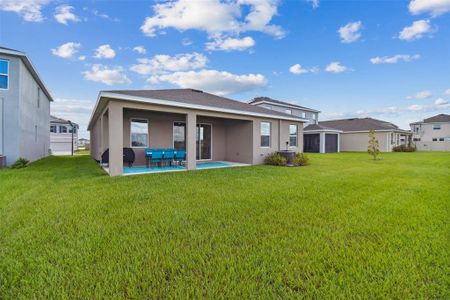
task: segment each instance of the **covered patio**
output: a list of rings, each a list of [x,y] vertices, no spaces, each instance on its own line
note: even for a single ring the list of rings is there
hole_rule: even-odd
[[[101,132],[101,144],[98,148],[102,154],[108,149],[109,153],[108,165],[103,165],[106,171],[111,175],[126,175],[163,172],[171,172],[201,169],[219,168],[252,165],[253,150],[253,120],[230,115],[226,117],[220,114],[203,112],[200,114],[193,111],[187,113],[176,108],[157,106],[148,104],[130,103],[123,104],[111,101],[108,106],[101,115],[99,125],[93,131]],[[185,152],[185,159],[181,161],[164,160],[164,161],[155,160],[147,154],[149,149],[164,149],[175,152],[179,151]],[[123,148],[131,148],[135,155],[134,162],[130,166],[122,160]]]

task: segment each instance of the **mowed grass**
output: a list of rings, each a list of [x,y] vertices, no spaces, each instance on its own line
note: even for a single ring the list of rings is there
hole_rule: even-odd
[[[298,298],[450,298],[450,153],[383,153],[380,161],[372,161],[366,153],[342,153],[310,156],[311,166],[297,168],[258,166],[109,178],[88,156],[50,157],[37,162],[23,170],[0,170],[0,298]]]

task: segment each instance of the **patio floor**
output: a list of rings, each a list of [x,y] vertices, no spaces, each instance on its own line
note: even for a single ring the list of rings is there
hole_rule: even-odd
[[[184,166],[180,166],[176,165],[177,166],[165,166],[161,167],[155,166],[148,168],[144,166],[126,167],[123,168],[123,175],[133,175],[151,173],[171,172],[184,171],[188,170]],[[196,169],[207,169],[220,168],[231,167],[244,166],[248,166],[248,164],[237,163],[233,162],[215,161],[211,161],[207,162],[197,162]]]

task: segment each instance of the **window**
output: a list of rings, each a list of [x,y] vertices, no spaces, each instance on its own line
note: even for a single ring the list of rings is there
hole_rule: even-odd
[[[440,130],[441,129],[441,125],[439,124],[433,124],[433,130]]]
[[[148,147],[148,121],[143,119],[131,119],[130,129],[131,131],[131,146],[134,147]]]
[[[292,114],[292,110],[290,109],[285,109],[285,111],[283,111],[287,114],[291,114],[290,115]]]
[[[174,122],[173,131],[173,147],[177,150],[184,150],[186,149],[185,140],[185,123],[183,122]]]
[[[297,125],[292,124],[290,125],[289,126],[289,145],[293,147],[297,147]]]
[[[438,140],[437,138],[433,138],[432,141],[434,141],[434,142]]]
[[[444,138],[439,138],[439,141],[444,141]]]
[[[72,130],[75,135],[77,132],[77,128],[75,127],[71,127],[68,132],[71,133],[72,133]]]
[[[8,89],[9,79],[9,61],[7,60],[0,59],[0,89]]]
[[[414,127],[414,132],[417,133],[419,132],[419,127],[415,126],[417,127]]]
[[[420,141],[422,139],[418,138],[414,138],[413,141]]]
[[[317,119],[317,116],[314,112],[312,115],[312,119],[315,120]]]
[[[400,137],[398,133],[397,135],[397,145],[401,144],[400,143]]]
[[[41,90],[38,86],[37,91],[37,108],[40,108],[40,98]]]
[[[391,144],[394,144],[394,133],[391,133]]]
[[[50,132],[52,133],[56,133],[57,131],[56,125],[51,125],[50,128]]]
[[[68,131],[66,126],[60,125],[59,128],[59,133],[67,133]]]
[[[271,129],[271,123],[269,122],[262,122],[261,121],[260,126],[261,143],[260,146],[263,147],[270,147]]]
[[[447,141],[450,141],[450,137],[447,137]]]

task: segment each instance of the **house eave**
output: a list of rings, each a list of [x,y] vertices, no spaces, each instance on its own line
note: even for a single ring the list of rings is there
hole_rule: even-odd
[[[303,110],[316,113],[320,113],[322,111],[315,110],[310,108],[293,105],[283,104],[272,102],[268,100],[259,100],[261,101],[252,102],[251,105],[264,104],[268,104],[280,106],[289,108]]]

